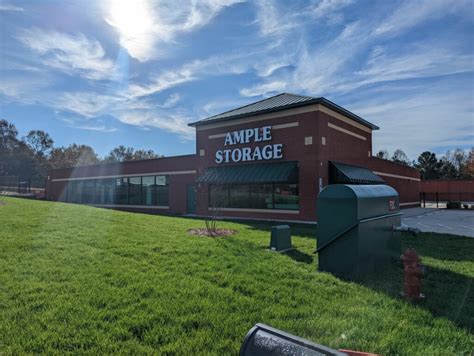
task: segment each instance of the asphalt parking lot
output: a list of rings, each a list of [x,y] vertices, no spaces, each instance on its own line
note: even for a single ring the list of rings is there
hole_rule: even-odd
[[[419,229],[423,232],[432,232],[443,233],[466,236],[474,238],[474,210],[451,210],[443,209],[421,208],[403,209],[402,224],[406,226]]]

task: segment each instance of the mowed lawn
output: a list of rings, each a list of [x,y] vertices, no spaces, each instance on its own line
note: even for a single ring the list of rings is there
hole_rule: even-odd
[[[474,239],[428,234],[418,237],[404,236],[403,247],[413,246],[419,251],[428,270],[424,282],[426,301],[414,306],[397,296],[402,287],[401,268],[398,264],[379,280],[362,283],[347,282],[326,273],[317,273],[317,258],[313,253],[316,243],[314,226],[293,226],[295,251],[287,254],[268,252],[270,224],[220,222],[220,227],[238,229],[238,235],[222,238],[188,236],[187,229],[205,226],[201,220],[128,213],[69,204],[2,198],[0,208],[0,354],[49,353],[97,354],[103,353],[210,354],[222,355],[237,354],[245,334],[258,321],[334,348],[346,348],[385,354],[470,354],[474,349]]]

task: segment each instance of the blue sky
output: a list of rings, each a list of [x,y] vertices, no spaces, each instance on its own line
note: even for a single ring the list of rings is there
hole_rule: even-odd
[[[403,148],[412,160],[425,149],[441,153],[459,147],[467,149],[474,145],[474,2],[459,0],[355,1],[347,0],[295,1],[239,1],[233,0],[165,1],[127,0],[28,1],[0,0],[0,117],[13,122],[23,134],[32,129],[43,129],[51,134],[57,146],[73,143],[90,144],[101,156],[120,144],[137,148],[151,149],[168,156],[195,152],[194,132],[187,123],[282,92],[287,92],[326,97],[381,127],[374,135],[374,150]]]

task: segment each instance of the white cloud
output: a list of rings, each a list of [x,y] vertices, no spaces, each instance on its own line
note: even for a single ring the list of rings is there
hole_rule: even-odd
[[[245,72],[253,66],[254,60],[250,53],[245,53],[232,54],[221,56],[212,56],[208,58],[195,60],[186,63],[178,68],[166,70],[156,75],[150,75],[153,79],[147,84],[134,84],[130,85],[125,95],[130,98],[138,98],[147,96],[158,93],[185,83],[197,80],[206,77],[223,75],[224,74],[240,74]]]
[[[104,50],[99,42],[95,40],[89,39],[82,34],[68,34],[55,31],[47,31],[37,28],[22,31],[17,38],[25,45],[38,54],[43,64],[50,67],[58,69],[70,75],[78,75],[85,78],[97,80],[104,79],[110,79],[114,77],[114,62],[106,58]]]
[[[257,3],[257,14],[256,21],[260,28],[260,36],[270,36],[279,35],[288,31],[295,27],[296,25],[295,21],[292,21],[289,16],[281,11],[280,10],[277,3],[271,0],[258,0]]]
[[[177,93],[173,93],[175,94],[171,94],[161,105],[159,105],[160,108],[167,109],[174,107],[181,99],[181,96]]]
[[[374,153],[380,149],[387,149],[392,152],[398,148],[403,149],[414,160],[420,153],[428,149],[437,151],[437,147],[460,147],[472,145],[474,132],[474,105],[472,99],[472,92],[466,92],[461,83],[449,84],[448,78],[430,86],[426,86],[421,90],[409,91],[405,94],[401,93],[385,95],[374,95],[369,99],[357,100],[356,106],[348,106],[350,110],[380,126],[381,130],[373,133]]]
[[[192,118],[183,113],[175,112],[145,111],[135,110],[118,114],[117,116],[120,121],[127,124],[137,126],[144,128],[150,128],[150,127],[162,129],[162,130],[177,134],[182,138],[186,140],[190,140],[194,139],[195,130],[187,125],[191,120]]]
[[[355,0],[323,0],[315,4],[314,9],[311,9],[310,13],[313,17],[317,19],[326,18],[328,19],[329,24],[334,24],[342,22],[342,16],[339,11],[352,4]]]
[[[0,4],[0,11],[14,11],[23,12],[24,10],[23,8],[15,5],[7,4]]]
[[[112,104],[116,104],[120,101],[117,97],[87,92],[65,92],[50,100],[49,105],[59,110],[72,112],[87,118],[93,118],[106,112],[106,109],[110,108]]]
[[[111,0],[105,3],[105,21],[117,30],[121,46],[125,48],[132,57],[142,62],[159,57],[163,49],[163,45],[174,41],[178,35],[196,30],[206,25],[224,9],[242,0],[191,0],[175,2],[163,1],[139,0],[133,1]]]
[[[80,129],[88,131],[96,131],[106,133],[110,133],[118,131],[118,129],[114,127],[107,127],[104,125],[100,125],[96,126],[92,125],[81,125],[77,126],[73,126],[73,128]]]
[[[283,81],[274,81],[268,82],[263,84],[257,85],[253,87],[241,89],[239,94],[246,97],[250,97],[262,95],[266,96],[277,93],[283,91],[287,88],[287,82]]]
[[[454,13],[472,13],[472,1],[468,0],[417,0],[419,1],[406,0],[402,5],[395,9],[392,15],[386,19],[375,29],[374,34],[377,35],[395,35],[414,27],[426,21],[442,18]]]
[[[437,76],[473,71],[474,56],[470,54],[463,54],[452,48],[445,48],[428,45],[415,48],[406,53],[393,53],[389,55],[378,54],[376,59],[371,60],[369,66],[365,69],[355,73],[364,78],[364,81],[357,83],[361,85],[386,81],[399,80]]]
[[[162,91],[184,83],[192,81],[196,79],[196,77],[192,71],[184,67],[175,71],[168,70],[162,73],[157,77],[149,84],[133,84],[129,86],[128,91],[126,95],[132,98],[141,97],[161,92]]]

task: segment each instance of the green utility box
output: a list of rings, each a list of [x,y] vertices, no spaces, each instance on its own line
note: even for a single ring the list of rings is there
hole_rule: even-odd
[[[284,252],[292,249],[291,238],[291,228],[287,225],[281,225],[277,226],[273,226],[271,232],[270,250],[280,252]]]
[[[347,279],[358,279],[368,274],[373,274],[387,266],[394,259],[398,259],[401,253],[401,234],[393,229],[401,225],[401,214],[399,210],[399,197],[397,192],[391,187],[387,185],[355,185],[335,184],[326,186],[319,194],[317,209],[318,214],[317,235],[317,253],[319,253],[319,270],[329,272]]]

